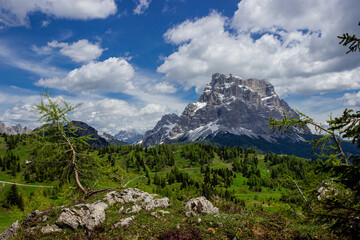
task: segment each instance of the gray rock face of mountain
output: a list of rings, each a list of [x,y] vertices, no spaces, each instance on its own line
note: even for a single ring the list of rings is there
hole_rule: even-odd
[[[129,131],[122,130],[118,132],[115,136],[115,138],[119,140],[127,143],[132,144],[139,141],[142,137],[142,135],[137,132],[133,129],[132,129]]]
[[[20,124],[19,124],[15,126],[11,126],[7,127],[4,123],[0,121],[0,133],[4,133],[10,135],[22,134],[29,133],[32,131],[26,127],[23,128]]]
[[[163,116],[153,129],[146,132],[143,137],[139,142],[139,143],[144,145],[145,146],[151,146],[157,144],[161,144],[165,141],[169,134],[176,125],[179,120],[179,116],[174,113],[172,114],[168,114]]]
[[[267,122],[270,116],[276,119],[281,119],[284,110],[287,116],[297,117],[298,115],[285,101],[281,100],[270,83],[264,80],[251,79],[245,80],[237,76],[214,73],[211,82],[207,84],[203,92],[198,101],[188,104],[180,117],[170,131],[156,140],[152,139],[151,143],[155,142],[157,143],[169,141],[185,140],[192,141],[201,140],[211,135],[214,136],[220,132],[246,136],[255,139],[262,138],[270,142],[275,142],[280,138],[286,137],[270,131]],[[293,133],[291,141],[303,141],[304,139],[299,135]],[[152,131],[161,128],[161,120]],[[143,143],[149,143],[146,134],[143,139]]]

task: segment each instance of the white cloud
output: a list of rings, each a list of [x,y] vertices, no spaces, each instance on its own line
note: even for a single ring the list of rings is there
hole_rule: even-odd
[[[152,99],[146,98],[147,102],[139,104],[117,99],[108,98],[94,94],[90,95],[80,95],[73,96],[51,96],[54,98],[59,97],[63,99],[72,106],[83,103],[79,108],[74,110],[69,116],[71,120],[77,120],[85,122],[91,126],[96,128],[100,133],[105,132],[115,134],[120,130],[134,128],[141,132],[153,128],[158,120],[165,114],[177,111],[171,104],[170,98],[158,100],[155,95]],[[18,124],[34,129],[42,124],[38,121],[39,115],[33,110],[32,105],[40,103],[40,95],[34,92],[29,92],[23,89],[0,89],[0,121],[3,121],[6,125],[11,126]]]
[[[137,0],[137,5],[135,9],[133,10],[134,14],[139,15],[143,14],[149,7],[149,6],[151,2],[151,0]]]
[[[164,73],[167,80],[177,82],[187,88],[195,86],[198,92],[202,91],[204,85],[210,81],[211,74],[215,72],[232,73],[247,78],[252,77],[269,80],[283,93],[307,93],[337,91],[355,89],[359,88],[360,80],[359,74],[360,60],[360,54],[345,54],[346,48],[339,46],[337,36],[344,32],[358,33],[358,10],[360,6],[360,2],[356,0],[347,1],[335,0],[304,1],[300,0],[293,1],[279,0],[243,0],[238,5],[239,9],[235,13],[233,18],[229,19],[216,12],[212,12],[206,17],[186,21],[168,30],[164,35],[165,41],[178,46],[178,50],[164,58],[164,62],[158,67],[157,72]]]
[[[343,97],[338,99],[339,100],[343,101],[345,106],[354,107],[359,107],[360,105],[360,90],[359,92],[351,93],[345,93]]]
[[[42,20],[41,27],[46,27],[52,22],[48,20],[49,21],[44,20],[43,22]]]
[[[146,85],[146,86],[143,90],[147,92],[149,92],[155,94],[157,93],[162,94],[171,93],[175,93],[177,90],[174,86],[169,84],[165,82],[162,82],[158,83],[153,83]]]
[[[125,59],[112,57],[102,62],[91,62],[69,72],[65,78],[59,78],[41,79],[34,85],[45,87],[63,89],[75,93],[83,93],[95,91],[124,92],[123,91],[134,88],[131,81],[134,75],[134,69]]]
[[[86,63],[99,58],[104,50],[100,47],[99,43],[94,44],[89,42],[87,39],[83,39],[78,41],[71,44],[66,43],[62,42],[53,41],[48,43],[46,47],[44,47],[44,51],[45,50],[49,48],[60,48],[60,52],[61,54],[69,57],[74,61],[80,63]]]
[[[74,1],[68,0],[2,0],[0,7],[0,23],[10,26],[15,26],[28,25],[28,16],[34,12],[41,12],[50,16],[54,16],[59,18],[76,19],[85,20],[98,18],[103,19],[116,13],[117,7],[114,0],[78,0]]]

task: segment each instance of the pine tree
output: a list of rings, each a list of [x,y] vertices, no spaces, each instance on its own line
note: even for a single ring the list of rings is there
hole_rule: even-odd
[[[18,193],[17,189],[16,184],[14,184],[12,185],[7,197],[7,203],[10,205],[16,206],[23,211],[24,209],[24,205],[22,196]]]

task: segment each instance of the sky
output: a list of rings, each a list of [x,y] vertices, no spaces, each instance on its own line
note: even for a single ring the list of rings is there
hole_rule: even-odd
[[[180,115],[189,102],[197,101],[205,85],[211,81],[211,75],[216,72],[236,75],[245,79],[252,78],[265,79],[275,86],[275,92],[291,106],[323,124],[331,116],[339,116],[346,107],[357,110],[360,105],[360,52],[346,54],[347,48],[340,45],[337,36],[347,32],[360,36],[359,15],[360,4],[358,0],[209,0],[15,0],[0,0],[0,120],[7,125],[19,124],[33,128],[39,126],[38,117],[32,106],[40,103],[42,89],[49,91],[52,98],[60,97],[72,105],[83,104],[71,114],[70,119],[84,121],[101,132],[115,134],[120,130],[136,129],[140,133],[152,128],[164,114],[173,113]]]

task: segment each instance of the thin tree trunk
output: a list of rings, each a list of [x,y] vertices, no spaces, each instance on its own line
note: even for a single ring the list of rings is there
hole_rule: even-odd
[[[71,152],[72,152],[72,156],[71,163],[73,167],[75,178],[76,183],[79,189],[85,194],[89,193],[88,192],[82,185],[79,179],[77,167],[76,160],[76,152],[73,146],[61,128],[59,122],[58,124],[58,128],[61,133],[61,135],[67,143],[70,148]]]
[[[312,211],[314,211],[310,204],[307,200],[306,198],[297,184],[294,180],[293,181],[295,184],[297,188],[304,200]]]

